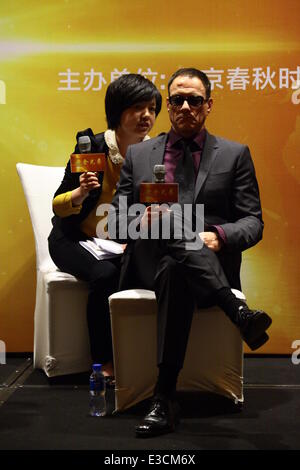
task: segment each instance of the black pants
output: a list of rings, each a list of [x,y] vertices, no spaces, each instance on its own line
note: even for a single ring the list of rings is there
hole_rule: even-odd
[[[49,252],[54,262],[61,271],[66,272],[88,283],[89,291],[87,309],[87,318],[91,349],[91,354],[93,363],[104,363],[113,359],[111,330],[108,297],[118,290],[120,267],[120,257],[112,258],[108,260],[98,260],[77,242],[69,239],[65,237],[58,240],[52,240],[50,235],[49,242]]]
[[[195,306],[204,307],[216,304],[215,293],[225,287],[230,287],[218,258],[215,253],[204,245],[202,249],[194,250],[186,250],[184,240],[146,240],[138,239],[135,244],[132,255],[132,267],[141,287],[155,291],[158,304],[158,329],[157,333],[158,355],[158,366],[163,365],[182,368],[183,364],[194,310]]]

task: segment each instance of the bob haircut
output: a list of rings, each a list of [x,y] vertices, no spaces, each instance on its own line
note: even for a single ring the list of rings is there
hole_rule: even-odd
[[[205,88],[206,94],[206,99],[209,99],[211,94],[211,85],[210,81],[205,73],[197,69],[193,68],[181,68],[174,73],[169,80],[168,85],[168,93],[170,97],[170,87],[173,82],[177,77],[182,76],[190,77],[191,78],[196,77],[200,79],[203,84]]]
[[[114,130],[119,126],[122,113],[127,109],[138,103],[150,101],[155,97],[156,105],[155,115],[158,115],[161,109],[162,99],[160,92],[152,82],[140,74],[124,74],[108,86],[105,98],[105,109],[108,128]]]

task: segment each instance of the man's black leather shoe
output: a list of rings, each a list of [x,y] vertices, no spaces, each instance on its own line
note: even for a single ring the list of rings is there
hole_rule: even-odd
[[[238,326],[240,330],[242,336],[247,345],[252,349],[250,350],[255,350],[262,346],[269,338],[266,331],[272,323],[272,319],[263,311],[259,310],[251,310],[246,306],[244,307],[240,307],[239,311]]]
[[[159,399],[156,395],[152,400],[149,412],[148,413],[139,425],[135,427],[137,437],[144,437],[144,438],[157,436],[163,434],[175,431],[176,423],[177,425],[179,421],[179,406],[177,402],[160,398]]]

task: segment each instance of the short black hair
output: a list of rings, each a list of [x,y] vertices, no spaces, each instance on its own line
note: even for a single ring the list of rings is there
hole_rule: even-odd
[[[154,84],[150,80],[139,74],[126,74],[121,76],[110,84],[107,89],[105,99],[105,109],[108,128],[114,130],[119,126],[122,113],[127,109],[140,102],[150,101],[155,97],[156,105],[155,115],[158,115],[161,109],[162,102],[162,98],[160,93]]]
[[[168,85],[168,93],[170,97],[170,87],[172,83],[177,77],[182,76],[187,76],[191,78],[196,77],[200,79],[204,86],[206,91],[206,99],[209,99],[211,94],[211,83],[209,79],[205,73],[204,72],[194,68],[181,68],[174,73],[169,80]]]

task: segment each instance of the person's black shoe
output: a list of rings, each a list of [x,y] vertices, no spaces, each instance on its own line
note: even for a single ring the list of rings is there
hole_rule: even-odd
[[[264,311],[258,310],[251,310],[246,306],[244,307],[240,307],[239,311],[238,326],[242,335],[243,339],[250,348],[251,350],[255,350],[262,346],[269,338],[266,331],[272,323],[272,319]]]
[[[145,417],[139,425],[137,425],[135,429],[136,433],[136,437],[144,437],[144,438],[157,436],[162,434],[169,433],[174,431],[176,426],[179,422],[179,406],[177,402],[160,398],[154,395],[149,411]]]

